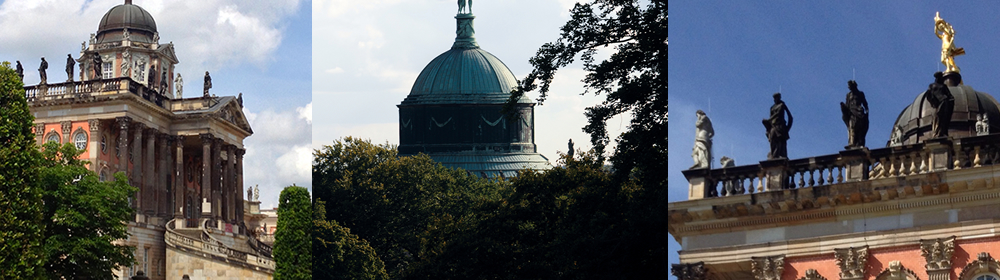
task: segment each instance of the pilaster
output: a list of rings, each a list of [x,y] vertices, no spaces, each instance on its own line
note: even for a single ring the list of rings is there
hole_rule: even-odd
[[[235,210],[235,200],[233,196],[233,190],[235,186],[235,145],[226,145],[226,150],[227,158],[225,164],[224,190],[223,199],[225,200],[226,210],[225,209],[226,219],[229,223],[235,223],[235,219],[236,215]]]
[[[128,129],[130,125],[131,118],[127,117],[117,117],[115,120],[118,126],[119,130],[119,136],[116,144],[117,150],[116,156],[118,157],[118,163],[117,170],[122,172],[126,172],[126,176],[130,176],[127,167],[128,135]]]
[[[929,280],[949,280],[952,267],[951,259],[954,251],[955,236],[928,240],[920,240],[921,246],[921,254],[927,262],[925,266]]]
[[[156,146],[156,142],[158,131],[154,128],[148,128],[144,130],[144,136],[146,140],[146,146],[144,150],[143,163],[143,182],[144,206],[143,214],[150,216],[155,216],[157,205],[157,201],[155,200],[156,184],[155,180],[157,171],[155,168],[157,160],[155,157]]]
[[[131,163],[131,170],[130,183],[133,187],[137,187],[139,191],[134,197],[136,201],[134,207],[140,215],[145,206],[143,200],[146,186],[143,183],[143,160],[142,155],[143,141],[142,141],[145,128],[145,124],[137,122],[133,124],[134,134],[133,146],[129,154],[129,159],[126,164]]]
[[[186,170],[183,165],[184,163],[184,136],[175,136],[174,141],[175,146],[174,147],[176,151],[174,156],[175,172],[173,200],[174,202],[173,206],[174,216],[175,219],[179,219],[183,218],[184,194],[186,189],[184,185],[185,179],[187,174],[185,174]]]
[[[202,181],[201,186],[202,208],[202,217],[207,218],[212,216],[212,176],[214,168],[212,168],[213,164],[212,156],[212,143],[214,138],[212,134],[201,134],[200,137],[202,141],[202,156],[203,160],[202,169]]]
[[[222,213],[222,200],[221,196],[222,192],[222,178],[223,174],[222,170],[221,153],[221,147],[223,143],[222,139],[218,138],[214,138],[212,142],[212,148],[211,152],[212,162],[212,174],[215,175],[211,177],[212,191],[211,197],[212,199],[212,217],[218,220],[223,220]]]
[[[236,163],[235,167],[236,171],[236,184],[235,188],[236,205],[238,209],[236,214],[237,216],[237,221],[242,224],[244,217],[244,205],[242,193],[244,183],[243,180],[243,157],[246,151],[245,149],[235,149],[236,159]]]

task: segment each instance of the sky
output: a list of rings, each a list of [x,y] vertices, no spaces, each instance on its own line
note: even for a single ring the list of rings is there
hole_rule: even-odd
[[[261,208],[277,208],[278,196],[283,187],[294,184],[311,188],[311,129],[312,119],[311,74],[311,39],[312,3],[307,0],[253,1],[231,0],[133,0],[134,4],[143,8],[153,16],[162,42],[173,42],[178,59],[177,72],[183,76],[188,93],[201,88],[203,73],[210,70],[213,81],[212,93],[219,96],[244,94],[244,111],[255,133],[243,141],[247,151],[244,157],[244,187],[259,185]],[[26,69],[25,84],[38,84],[37,66],[42,56],[50,58],[50,79],[62,80],[65,53],[79,57],[81,42],[88,41],[90,33],[96,33],[99,22],[105,13],[124,0],[7,0],[0,3],[0,62],[20,60]]]
[[[318,0],[314,2],[313,51],[313,101],[322,109],[314,112],[313,148],[318,149],[346,136],[369,139],[374,143],[387,143],[398,145],[398,105],[407,95],[421,70],[435,57],[449,50],[455,38],[457,5],[455,0],[377,0],[367,1],[345,0]],[[494,1],[474,1],[472,9],[475,16],[476,39],[480,46],[503,61],[518,79],[523,79],[532,69],[528,61],[544,43],[555,41],[559,36],[559,29],[569,18],[569,10],[577,2],[573,0],[498,0]],[[582,95],[584,70],[579,62],[557,72],[549,97],[544,104],[535,107],[535,142],[539,151],[555,166],[558,153],[566,153],[568,140],[572,138],[576,149],[590,150],[589,136],[581,130],[586,124],[584,108],[599,104],[606,96]],[[628,116],[608,120],[608,127],[612,140],[628,125]],[[600,51],[597,59],[606,58],[611,51]],[[527,94],[532,100],[538,97],[537,91]]]
[[[1000,3],[990,2],[872,1],[868,2],[800,1],[671,1],[669,8],[672,12],[668,23],[674,34],[670,39],[669,71],[672,124],[669,134],[669,187],[670,201],[686,200],[688,187],[681,171],[692,165],[691,152],[694,142],[696,110],[704,110],[712,121],[715,130],[713,166],[718,166],[721,156],[733,158],[738,166],[754,164],[766,159],[769,147],[761,121],[768,116],[773,93],[779,92],[795,119],[788,143],[788,157],[794,159],[838,153],[847,143],[847,130],[841,118],[839,103],[845,101],[848,80],[854,79],[865,93],[870,107],[870,127],[867,137],[867,147],[885,148],[893,124],[899,113],[933,82],[933,72],[945,70],[940,61],[941,41],[933,33],[935,12],[954,26],[956,47],[964,47],[967,54],[955,58],[965,84],[979,91],[994,94],[1000,93],[1000,56],[994,55],[1000,52],[1000,19],[994,14]],[[678,263],[677,251],[681,248],[670,236],[670,264]]]

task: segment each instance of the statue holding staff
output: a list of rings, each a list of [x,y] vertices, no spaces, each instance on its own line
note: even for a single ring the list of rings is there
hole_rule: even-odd
[[[959,73],[960,69],[955,65],[954,58],[956,56],[965,54],[964,48],[956,48],[954,45],[954,38],[955,32],[950,24],[939,17],[939,13],[936,13],[935,20],[935,35],[942,40],[941,59],[941,63],[946,66],[945,72],[950,72]]]

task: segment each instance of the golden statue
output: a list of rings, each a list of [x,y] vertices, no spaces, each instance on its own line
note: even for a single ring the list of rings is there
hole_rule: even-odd
[[[950,24],[939,17],[939,11],[935,17],[935,34],[942,40],[941,63],[946,66],[945,72],[951,72],[958,73],[960,72],[959,68],[955,65],[954,56],[965,54],[964,48],[955,48],[953,41],[954,41],[954,30]]]

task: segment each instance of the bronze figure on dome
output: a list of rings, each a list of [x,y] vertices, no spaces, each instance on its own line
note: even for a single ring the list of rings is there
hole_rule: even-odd
[[[935,115],[932,121],[932,133],[931,138],[948,137],[948,129],[954,108],[954,104],[955,100],[947,85],[944,84],[944,74],[941,72],[934,73],[935,81],[929,85],[927,92],[925,93],[925,97],[930,104],[935,110]]]

